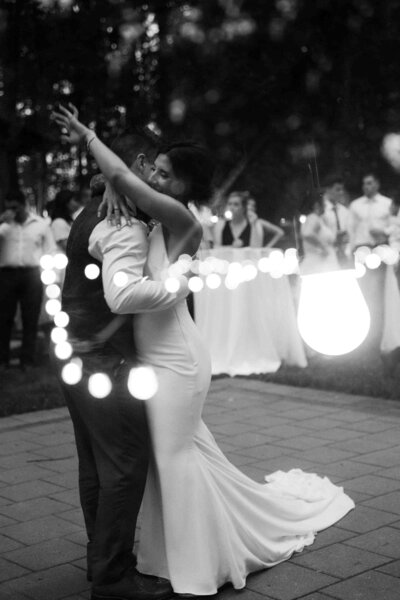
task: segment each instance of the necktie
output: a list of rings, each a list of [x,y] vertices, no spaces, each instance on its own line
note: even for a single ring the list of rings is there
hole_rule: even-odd
[[[339,231],[341,230],[339,217],[338,214],[337,208],[336,204],[333,204],[333,210],[335,217],[337,229],[337,231]]]

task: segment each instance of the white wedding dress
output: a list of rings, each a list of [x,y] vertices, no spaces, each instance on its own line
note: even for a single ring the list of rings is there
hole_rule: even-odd
[[[295,470],[286,473],[278,472],[268,477],[268,483],[260,484],[247,477],[225,458],[200,416],[210,383],[210,359],[206,346],[188,312],[185,300],[173,308],[156,313],[138,315],[135,319],[135,334],[139,355],[143,363],[152,365],[157,375],[159,387],[155,396],[147,403],[154,458],[149,470],[144,498],[138,557],[138,570],[143,573],[155,575],[169,579],[176,594],[214,595],[220,586],[230,581],[235,588],[244,588],[248,573],[278,564],[313,542],[315,533],[335,523],[354,507],[353,501],[327,479]],[[163,278],[168,262],[161,226],[152,231],[148,259],[148,275],[155,280]]]

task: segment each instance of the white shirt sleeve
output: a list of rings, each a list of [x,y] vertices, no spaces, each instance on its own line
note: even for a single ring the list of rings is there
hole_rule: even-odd
[[[144,224],[134,220],[131,227],[124,224],[119,230],[104,221],[100,222],[94,229],[89,239],[89,253],[102,263],[102,276],[105,299],[111,311],[117,314],[127,314],[152,312],[164,310],[174,305],[188,295],[187,279],[183,275],[180,279],[181,285],[177,293],[167,292],[163,282],[149,280],[142,275],[147,256],[148,246],[148,241]],[[116,273],[123,273],[122,277],[127,281],[122,285],[118,285],[115,279]]]

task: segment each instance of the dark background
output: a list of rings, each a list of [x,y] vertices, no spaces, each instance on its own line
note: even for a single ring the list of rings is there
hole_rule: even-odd
[[[20,186],[40,210],[62,185],[85,186],[96,167],[80,148],[71,153],[59,143],[57,128],[50,124],[49,115],[54,102],[72,100],[80,109],[82,121],[93,125],[106,142],[131,124],[152,123],[152,127],[170,137],[191,137],[205,142],[213,152],[218,165],[217,185],[221,194],[231,189],[249,189],[257,200],[260,214],[274,221],[291,217],[307,209],[311,196],[310,166],[322,179],[333,172],[344,175],[350,199],[359,194],[361,174],[374,168],[382,179],[382,193],[398,197],[399,175],[381,156],[382,136],[400,129],[400,0],[204,0],[139,2],[120,0],[0,0],[0,203],[8,189]]]

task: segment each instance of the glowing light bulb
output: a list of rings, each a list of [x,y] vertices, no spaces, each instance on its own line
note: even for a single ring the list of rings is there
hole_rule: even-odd
[[[355,274],[356,278],[360,278],[364,276],[366,272],[366,268],[365,265],[359,262],[355,262]]]
[[[218,216],[214,215],[213,214],[210,218],[210,222],[214,224],[218,222],[219,218],[218,220]]]
[[[370,324],[370,314],[365,300],[357,282],[354,270],[338,270],[338,271],[301,276],[301,287],[298,312],[298,325],[301,336],[310,347],[323,354],[335,356],[348,353],[358,347],[367,336]]]
[[[54,256],[54,267],[59,270],[63,269],[67,266],[68,262],[68,260],[65,254],[59,253]]]
[[[44,285],[49,285],[54,284],[57,279],[57,276],[54,270],[43,270],[41,274],[41,280]]]
[[[244,265],[243,266],[242,273],[242,277],[243,281],[250,281],[256,278],[258,274],[258,270],[256,266],[253,264],[249,263]]]
[[[224,213],[225,219],[227,220],[231,220],[233,216],[232,211],[228,210],[227,209]]]
[[[188,282],[188,286],[191,291],[195,293],[200,291],[203,289],[204,285],[203,281],[199,276],[195,276],[190,278]]]
[[[61,303],[59,300],[55,299],[50,299],[46,302],[45,307],[45,309],[48,314],[53,316],[54,315],[60,311],[61,311]]]
[[[206,285],[211,289],[217,289],[221,284],[221,277],[216,273],[210,273],[206,278]]]
[[[128,277],[126,273],[122,271],[120,271],[114,274],[113,280],[114,284],[118,287],[124,287],[127,285],[128,281]]]
[[[98,266],[94,264],[88,264],[85,268],[84,272],[86,277],[91,280],[92,280],[96,279],[99,275],[100,274],[100,270]]]
[[[368,268],[372,270],[376,269],[380,266],[382,261],[379,255],[374,252],[369,253],[365,258],[365,264]]]
[[[52,340],[55,344],[63,343],[63,342],[67,341],[68,336],[67,332],[64,328],[60,327],[57,327],[53,328],[50,335]]]
[[[49,255],[43,255],[40,259],[40,265],[43,270],[49,270],[53,269],[54,263],[54,261],[53,256]]]
[[[55,284],[48,285],[45,291],[48,298],[57,298],[60,296],[61,292],[61,290],[59,286]]]
[[[261,272],[265,273],[269,272],[270,268],[270,262],[268,257],[263,257],[259,259],[257,264],[258,268]]]
[[[56,356],[61,360],[65,360],[69,358],[72,354],[73,351],[72,347],[70,343],[66,341],[58,343],[57,343],[54,350]]]
[[[145,366],[133,368],[130,371],[127,384],[129,392],[136,398],[142,400],[148,400],[154,396],[158,389],[158,381],[155,373],[153,369]]]
[[[88,382],[88,389],[90,394],[94,397],[99,399],[104,398],[109,395],[112,389],[112,383],[108,375],[104,373],[95,373],[89,377]]]
[[[69,385],[75,385],[81,380],[82,376],[82,367],[74,361],[72,361],[63,366],[61,373],[61,378],[62,376],[63,381]]]
[[[167,291],[171,293],[176,293],[179,289],[180,288],[180,284],[179,280],[175,277],[169,277],[165,280],[164,285]]]
[[[65,327],[67,326],[69,322],[69,318],[68,314],[63,311],[60,311],[54,315],[54,322],[57,327]]]

